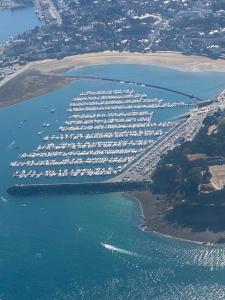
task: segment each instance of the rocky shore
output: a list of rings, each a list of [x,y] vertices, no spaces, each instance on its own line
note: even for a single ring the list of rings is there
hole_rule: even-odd
[[[159,195],[154,195],[151,191],[145,190],[147,191],[138,191],[132,192],[128,194],[132,199],[136,199],[140,203],[142,211],[143,217],[143,221],[140,226],[143,230],[148,231],[156,232],[164,235],[172,237],[191,241],[203,243],[223,243],[225,240],[225,232],[222,227],[216,231],[208,230],[202,230],[201,224],[193,230],[193,228],[182,226],[176,222],[173,222],[169,217],[171,212],[174,208],[165,196]],[[179,211],[176,213],[179,214]]]

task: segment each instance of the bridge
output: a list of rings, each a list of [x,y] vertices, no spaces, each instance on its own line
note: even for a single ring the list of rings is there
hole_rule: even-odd
[[[147,87],[148,87],[161,90],[170,92],[183,96],[187,97],[190,99],[202,102],[206,100],[191,94],[190,94],[173,89],[153,84],[150,84],[141,82],[125,80],[109,78],[104,77],[92,76],[85,76],[69,75],[69,77],[80,80],[98,80],[112,82],[120,83],[125,84],[130,84],[138,86]]]

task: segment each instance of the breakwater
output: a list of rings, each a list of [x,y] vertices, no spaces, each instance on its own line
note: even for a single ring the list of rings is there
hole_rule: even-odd
[[[17,196],[22,195],[49,194],[47,193],[56,194],[66,194],[64,193],[73,194],[82,194],[99,193],[122,192],[126,192],[136,190],[140,190],[147,189],[151,186],[151,181],[134,181],[124,182],[101,182],[79,183],[69,183],[47,184],[26,184],[16,185],[8,188],[7,191],[9,194]]]
[[[96,76],[83,76],[73,75],[69,75],[69,77],[80,80],[84,79],[85,80],[97,80],[113,82],[126,84],[130,84],[138,86],[147,87],[153,88],[165,91],[170,92],[183,96],[187,97],[190,99],[198,101],[205,101],[205,100],[199,97],[192,94],[190,94],[173,89],[157,85],[153,84],[149,84],[141,82],[135,81],[124,80],[118,79],[109,78]]]

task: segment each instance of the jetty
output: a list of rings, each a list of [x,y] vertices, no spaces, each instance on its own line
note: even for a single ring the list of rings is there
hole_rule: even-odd
[[[16,185],[8,188],[7,192],[12,195],[16,196],[20,196],[42,194],[49,194],[47,193],[56,194],[82,194],[99,193],[122,192],[126,192],[134,190],[138,190],[149,189],[151,185],[151,181],[147,181],[143,182],[137,181],[123,182],[101,182],[79,183],[70,183],[48,184],[26,184]]]

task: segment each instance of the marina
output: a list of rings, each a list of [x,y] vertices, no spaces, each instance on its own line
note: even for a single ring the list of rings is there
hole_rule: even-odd
[[[168,131],[177,126],[181,122],[172,120],[160,121],[156,121],[154,117],[158,110],[192,106],[195,104],[183,101],[167,102],[156,97],[151,97],[146,93],[135,92],[134,89],[112,89],[110,90],[95,90],[82,91],[79,96],[73,97],[67,110],[67,118],[62,125],[58,126],[58,133],[45,135],[42,130],[37,134],[42,136],[43,143],[38,145],[32,152],[25,152],[18,155],[18,160],[10,163],[10,167],[14,169],[13,178],[19,180],[23,183],[25,179],[33,180],[43,178],[47,179],[55,177],[71,179],[75,177],[79,179],[89,180],[87,178],[100,178],[96,180],[107,180],[119,175],[140,155]],[[47,120],[41,124],[43,128],[49,128],[50,124]]]
[[[43,138],[44,141],[63,140],[74,140],[83,139],[87,140],[92,139],[100,139],[117,138],[138,137],[140,137],[159,136],[163,134],[163,130],[142,130],[136,131],[138,130],[134,130],[132,131],[123,131],[107,132],[101,133],[101,132],[82,134],[84,133],[74,134],[64,134],[54,135],[48,136],[48,135]]]
[[[45,145],[39,145],[37,148],[38,152],[40,150],[52,150],[71,149],[77,149],[96,148],[111,148],[118,147],[122,148],[123,147],[134,146],[138,146],[147,145],[153,142],[152,140],[135,140],[137,141],[130,140],[132,141],[126,140],[122,140],[124,141],[112,142],[103,142],[97,141],[99,142],[73,143],[64,143],[56,144],[52,143]],[[19,158],[23,158],[28,157],[28,154],[24,153],[20,155],[19,154]],[[31,155],[35,155],[33,152]]]
[[[151,181],[151,176],[162,156],[184,141],[191,141],[199,130],[205,117],[209,114],[219,109],[223,109],[224,101],[207,101],[199,107],[194,102],[184,101],[165,101],[161,98],[153,97],[144,92],[137,92],[133,89],[110,89],[108,90],[95,90],[81,91],[79,95],[72,98],[68,106],[66,119],[63,124],[59,125],[57,133],[45,135],[41,130],[38,134],[42,136],[42,142],[32,151],[19,154],[18,160],[10,162],[10,166],[14,171],[12,177],[22,183],[28,178],[28,184],[32,184],[34,180],[56,178],[67,181],[75,178],[79,181],[123,182],[144,181]],[[156,117],[163,110],[168,110],[182,108],[186,113],[180,118],[163,120]],[[42,122],[42,127],[48,129],[51,125],[48,121]],[[51,113],[56,110],[51,109]]]
[[[69,107],[68,112],[74,112],[101,111],[105,111],[110,110],[108,111],[114,110],[116,111],[130,109],[155,109],[172,108],[188,106],[193,106],[195,105],[191,103],[177,102],[176,103],[172,103],[152,104],[144,104],[122,105],[106,105],[98,107],[99,106],[84,107],[80,107],[72,106],[72,108],[70,108]]]
[[[181,144],[188,141],[192,141],[202,126],[205,119],[208,115],[211,115],[220,110],[225,110],[225,98],[220,94],[217,99],[213,102],[207,105],[200,108],[195,108],[190,111],[189,112],[188,116],[185,120],[181,120],[178,124],[163,134],[164,135],[150,145],[146,150],[136,157],[135,162],[127,165],[124,172],[118,176],[116,176],[110,180],[115,182],[122,181],[134,181],[132,180],[141,181],[150,180],[153,173],[159,162],[162,155],[166,155],[168,151],[170,151]]]

